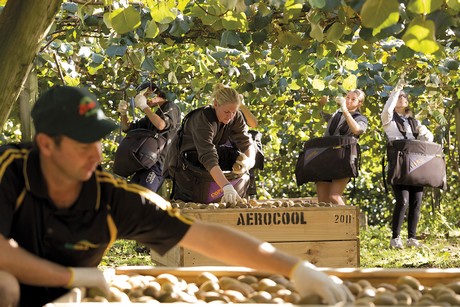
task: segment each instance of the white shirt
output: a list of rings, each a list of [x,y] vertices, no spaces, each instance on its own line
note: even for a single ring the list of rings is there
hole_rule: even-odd
[[[399,98],[400,91],[396,91],[391,93],[387,101],[381,114],[381,118],[384,130],[389,140],[393,140],[404,139],[404,137],[398,128],[396,123],[393,119],[393,115],[395,107]],[[425,141],[433,142],[433,134],[423,125],[417,120],[416,121],[417,125],[416,126],[419,134],[417,139]],[[409,123],[406,116],[401,116],[404,122],[404,126],[406,133],[407,139],[415,139],[413,132]]]

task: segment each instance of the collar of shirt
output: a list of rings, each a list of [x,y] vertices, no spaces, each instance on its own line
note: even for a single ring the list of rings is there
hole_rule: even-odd
[[[34,195],[40,198],[45,198],[52,202],[49,196],[46,183],[40,165],[40,159],[38,149],[32,149],[29,153],[24,171],[24,176],[26,183],[26,189]],[[83,182],[82,189],[78,198],[73,206],[75,209],[86,210],[93,210],[99,207],[100,197],[100,186],[96,179],[95,173],[94,172],[88,181]]]

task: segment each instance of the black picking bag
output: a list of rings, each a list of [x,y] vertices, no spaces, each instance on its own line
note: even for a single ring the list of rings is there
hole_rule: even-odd
[[[178,185],[173,189],[172,198],[176,200],[191,201],[205,204],[213,202],[219,202],[223,195],[223,190],[219,187],[210,174],[200,163],[196,164],[195,155],[198,155],[193,151],[184,152],[181,158],[182,166],[175,172],[175,185]],[[242,198],[247,197],[247,192],[249,184],[249,176],[247,173],[241,174],[235,174],[230,171],[224,171],[225,176]]]
[[[360,148],[356,138],[351,136],[327,136],[309,140],[305,143],[303,149],[300,154],[297,161],[295,172],[297,184],[299,186],[307,182],[315,182],[319,181],[345,178],[358,176],[359,164],[359,158]]]
[[[387,143],[388,172],[387,180],[390,185],[404,185],[430,187],[440,188],[445,190],[447,188],[446,177],[446,172],[445,157],[441,145],[436,143],[417,140],[411,140],[404,139],[391,141]]]
[[[150,169],[158,160],[162,151],[166,145],[167,141],[163,136],[153,131],[146,129],[136,129],[128,132],[119,145],[115,154],[113,170],[115,174],[125,177],[127,177],[142,169]]]

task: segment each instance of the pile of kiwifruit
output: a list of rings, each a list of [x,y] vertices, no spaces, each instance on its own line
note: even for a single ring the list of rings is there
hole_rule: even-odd
[[[88,296],[82,302],[104,302],[171,303],[175,302],[192,303],[288,303],[301,305],[312,304],[321,305],[321,300],[319,296],[313,295],[303,298],[295,291],[292,282],[280,275],[274,275],[267,277],[259,277],[249,274],[241,275],[237,277],[217,277],[208,271],[197,275],[195,282],[187,282],[183,279],[167,273],[156,276],[158,277],[139,275],[116,275],[110,283],[110,295],[104,297],[88,291]],[[405,306],[460,306],[460,281],[446,284],[438,284],[431,287],[423,286],[416,278],[409,276],[401,276],[394,284],[382,283],[375,286],[365,279],[356,282],[344,281],[345,285],[354,298],[354,302],[350,299],[347,306],[388,306],[392,305]]]
[[[285,199],[269,200],[243,199],[236,203],[210,203],[206,204],[193,202],[186,202],[179,200],[174,201],[172,204],[173,207],[181,209],[215,209],[238,208],[278,208],[301,207],[330,207],[337,206],[331,203],[318,202],[314,199]]]

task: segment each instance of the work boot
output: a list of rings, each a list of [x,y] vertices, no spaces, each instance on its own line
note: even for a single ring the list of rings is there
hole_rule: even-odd
[[[393,238],[390,240],[390,248],[399,249],[403,249],[403,246],[401,238],[398,236],[399,237]]]

